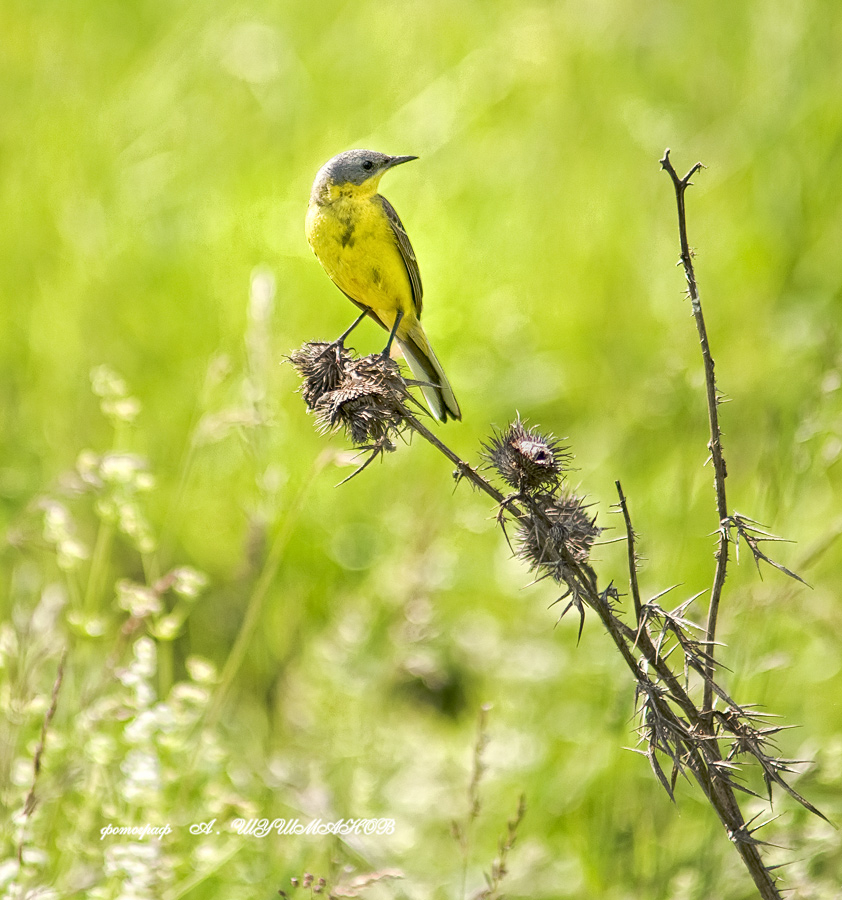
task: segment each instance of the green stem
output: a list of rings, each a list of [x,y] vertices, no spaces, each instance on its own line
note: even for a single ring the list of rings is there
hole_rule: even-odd
[[[332,453],[322,453],[314,462],[298,493],[290,506],[273,542],[251,595],[241,627],[221,674],[220,680],[209,707],[205,720],[206,727],[211,728],[217,721],[232,684],[241,666],[254,633],[260,621],[267,593],[277,574],[285,550],[297,522],[310,486],[327,463]]]
[[[114,532],[114,525],[109,521],[101,519],[92,556],[84,598],[83,611],[87,614],[93,614],[98,607],[97,602],[103,590]]]

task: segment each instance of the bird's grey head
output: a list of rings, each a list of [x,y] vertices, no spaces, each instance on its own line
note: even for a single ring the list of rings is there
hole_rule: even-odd
[[[382,173],[395,166],[418,158],[414,156],[392,156],[371,150],[357,149],[341,153],[329,160],[318,172],[313,187],[314,197],[328,187],[359,186],[372,180],[375,187]]]

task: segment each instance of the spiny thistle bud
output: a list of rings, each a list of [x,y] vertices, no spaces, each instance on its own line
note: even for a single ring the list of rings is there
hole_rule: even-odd
[[[551,491],[557,486],[564,466],[572,457],[554,436],[540,434],[537,429],[529,428],[518,418],[508,429],[495,435],[484,447],[484,456],[505,482],[520,493]]]
[[[319,426],[324,432],[343,428],[356,446],[372,443],[388,446],[390,436],[396,435],[404,422],[405,404],[410,398],[396,362],[380,354],[358,358],[351,355],[340,345],[333,346],[322,343],[308,343],[290,356],[290,362],[305,379],[301,391],[308,406],[315,411]]]
[[[528,522],[521,522],[518,531],[520,546],[518,554],[533,568],[545,571],[556,581],[564,580],[565,570],[564,549],[577,564],[587,562],[592,544],[602,530],[595,525],[596,519],[588,514],[583,499],[572,494],[563,494],[559,496],[546,496],[539,499],[535,505],[535,511]]]

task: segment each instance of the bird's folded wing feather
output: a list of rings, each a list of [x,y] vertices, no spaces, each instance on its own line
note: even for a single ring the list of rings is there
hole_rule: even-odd
[[[395,236],[397,245],[406,268],[410,282],[416,314],[420,317],[422,306],[422,299],[423,291],[420,272],[414,251],[405,229],[395,209],[386,198],[381,195],[377,195],[382,205]]]

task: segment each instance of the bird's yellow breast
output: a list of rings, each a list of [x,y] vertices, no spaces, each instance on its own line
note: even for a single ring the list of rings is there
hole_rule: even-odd
[[[403,310],[408,325],[414,314],[411,284],[392,229],[377,195],[357,196],[349,192],[343,192],[326,202],[311,202],[306,219],[306,235],[311,247],[325,270],[338,287],[361,306],[372,309],[387,328],[391,328],[398,310]]]

